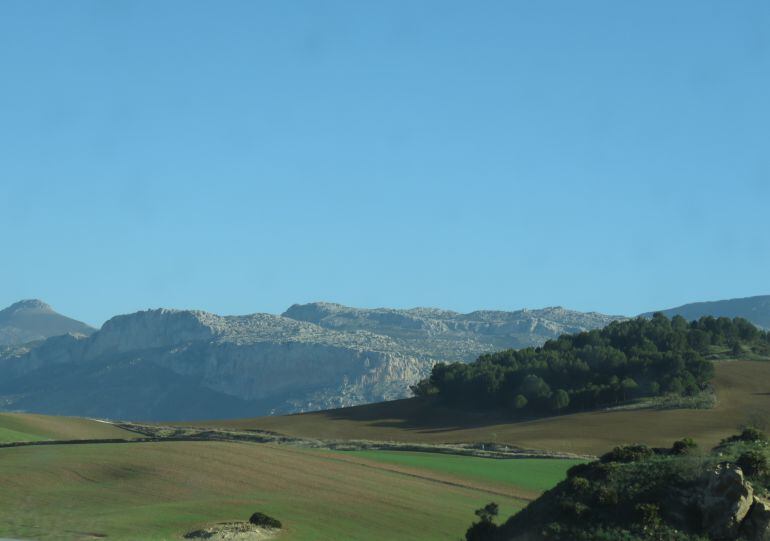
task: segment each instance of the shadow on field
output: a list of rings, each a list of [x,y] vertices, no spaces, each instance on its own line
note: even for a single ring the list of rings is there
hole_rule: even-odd
[[[318,415],[322,415],[329,420],[338,421],[342,420],[349,421],[365,422],[374,427],[413,431],[428,434],[432,433],[449,432],[496,425],[503,423],[512,423],[530,421],[536,418],[517,418],[484,412],[472,412],[452,410],[418,398],[406,399],[319,412]]]

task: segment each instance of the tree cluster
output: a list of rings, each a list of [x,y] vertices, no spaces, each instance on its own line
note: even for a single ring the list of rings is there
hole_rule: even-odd
[[[430,377],[411,388],[416,396],[435,396],[444,404],[482,409],[503,409],[531,414],[555,413],[590,409],[615,405],[631,399],[669,394],[689,396],[704,390],[714,373],[713,363],[706,357],[721,349],[734,356],[748,351],[766,354],[770,349],[770,334],[761,331],[745,319],[705,317],[689,323],[679,315],[669,319],[660,313],[649,319],[639,318],[613,323],[602,329],[563,336],[545,343],[542,347],[511,350],[482,355],[473,363],[435,364]]]

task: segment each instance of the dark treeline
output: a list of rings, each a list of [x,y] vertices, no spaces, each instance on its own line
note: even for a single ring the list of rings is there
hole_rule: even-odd
[[[706,387],[715,372],[709,357],[720,352],[735,356],[749,352],[766,355],[770,352],[770,334],[759,330],[747,320],[706,317],[690,323],[680,316],[669,319],[661,314],[655,314],[652,319],[639,318],[613,323],[603,329],[563,336],[545,343],[542,347],[511,350],[482,355],[473,363],[436,364],[429,378],[411,388],[417,396],[432,396],[449,405],[486,409],[504,409],[535,414],[591,409],[620,403],[635,398],[671,394],[685,396],[697,394]]]

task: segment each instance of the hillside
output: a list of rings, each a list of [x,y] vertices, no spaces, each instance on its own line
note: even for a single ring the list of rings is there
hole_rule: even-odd
[[[126,438],[133,438],[137,435],[107,423],[94,420],[72,417],[57,417],[42,415],[30,414],[0,413],[0,443],[18,441],[63,440]]]
[[[0,311],[0,346],[15,346],[59,335],[70,333],[88,335],[96,331],[92,327],[80,322],[57,313],[47,304],[39,300],[22,300]]]
[[[517,313],[487,312],[464,315],[429,309],[402,311],[348,309],[337,305],[322,304],[291,308],[286,317],[260,313],[244,316],[220,316],[202,311],[150,310],[112,318],[90,336],[56,336],[31,348],[12,348],[0,353],[0,405],[6,409],[58,414],[151,420],[207,419],[317,410],[406,397],[410,385],[426,377],[435,361],[466,361],[506,344],[539,343],[567,328],[584,329],[602,325],[615,318],[556,309]],[[346,325],[334,324],[329,316],[310,318],[309,313],[328,314],[330,309],[360,313],[358,319],[346,315]],[[386,325],[371,323],[385,313],[396,318]],[[406,319],[395,316],[403,312],[411,315]]]
[[[725,317],[731,318],[738,317],[745,318],[759,327],[770,330],[770,295],[725,300],[693,303],[659,311],[670,317],[681,315],[690,321],[704,316]],[[652,312],[641,315],[645,317],[652,317]]]
[[[278,539],[289,541],[345,540],[349,541],[430,540],[460,539],[476,509],[494,497],[507,515],[517,510],[559,478],[575,461],[548,460],[497,460],[468,457],[447,457],[469,463],[458,468],[444,456],[420,455],[421,462],[394,463],[381,457],[342,452],[307,450],[286,446],[221,442],[158,442],[150,443],[51,445],[0,449],[0,537],[46,540],[116,539],[157,541],[181,538],[184,533],[223,521],[245,520],[255,511],[265,512],[284,523]]]
[[[207,423],[212,425],[267,430],[298,437],[349,439],[434,443],[497,442],[528,448],[599,455],[617,444],[640,442],[655,446],[665,446],[684,436],[694,437],[704,446],[712,446],[731,434],[741,423],[756,424],[757,420],[770,419],[770,361],[717,361],[715,365],[714,385],[717,401],[713,409],[650,409],[598,411],[520,420],[487,412],[472,413],[430,405],[419,399],[410,399],[320,412]]]
[[[476,513],[479,518],[466,533],[466,541],[574,541],[617,540],[632,541],[659,540],[682,541],[764,541],[770,538],[770,468],[767,435],[753,428],[747,428],[721,442],[714,450],[700,448],[692,439],[682,439],[665,448],[652,448],[642,445],[620,446],[604,454],[599,461],[575,466],[569,470],[567,478],[499,526],[494,523],[498,508],[492,503]]]

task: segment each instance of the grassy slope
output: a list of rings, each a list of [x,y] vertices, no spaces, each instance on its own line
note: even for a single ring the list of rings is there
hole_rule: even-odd
[[[297,449],[284,446],[214,442],[168,442],[152,443],[50,446],[0,449],[0,536],[46,539],[81,539],[86,533],[105,534],[114,539],[178,539],[183,532],[217,521],[244,519],[257,509],[283,520],[285,527],[280,540],[324,540],[459,539],[473,518],[473,510],[493,500],[499,503],[505,516],[524,505],[515,482],[531,488],[534,463],[522,460],[487,461],[487,470],[474,458],[447,457],[442,455],[420,457],[418,462],[407,456],[402,464],[388,456]],[[561,477],[572,462],[550,461],[547,468],[550,476]],[[459,463],[462,459],[473,465],[466,474]],[[493,471],[500,472],[500,479],[490,478]]]
[[[120,429],[109,424],[82,418],[48,416],[43,415],[8,413],[0,413],[0,442],[24,441],[84,439],[111,438],[133,438],[137,434]]]
[[[680,437],[691,436],[705,446],[715,445],[719,440],[733,433],[739,424],[752,421],[755,416],[770,418],[770,362],[750,361],[724,361],[716,363],[716,384],[718,405],[712,410],[674,410],[660,411],[648,410],[582,413],[515,423],[486,414],[474,415],[424,408],[412,399],[308,414],[229,421],[213,421],[208,424],[269,430],[293,436],[320,438],[385,440],[434,443],[443,442],[502,442],[529,448],[599,454],[620,443],[644,442],[653,445],[666,446]]]

